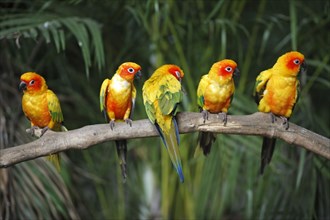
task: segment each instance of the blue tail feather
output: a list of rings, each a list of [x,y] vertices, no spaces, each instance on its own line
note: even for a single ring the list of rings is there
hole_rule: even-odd
[[[178,125],[174,116],[172,120],[173,121],[175,129],[178,146],[180,143],[180,139]]]
[[[178,176],[179,174],[180,182],[183,183],[184,181],[184,177],[182,169],[181,164],[179,164],[176,170],[177,170]]]
[[[163,142],[166,148],[167,145],[163,134],[162,131],[157,123],[155,123],[155,126],[161,138],[161,139]]]
[[[170,146],[175,146],[172,144],[178,145],[180,140],[179,137],[179,133],[177,123],[175,119],[173,119],[173,121],[175,133],[172,133],[174,134],[168,136],[166,140],[165,136],[160,127],[156,122],[155,125],[155,126],[165,147],[169,153],[170,157],[171,157],[172,163],[175,169],[179,176],[181,184],[182,183],[184,182],[184,177],[182,169],[181,161],[180,160],[180,156],[171,156],[172,148],[168,148],[168,144],[170,144]],[[179,155],[179,149],[176,150],[178,150],[177,152]],[[171,143],[167,143],[168,140]],[[175,138],[174,136],[175,134]]]

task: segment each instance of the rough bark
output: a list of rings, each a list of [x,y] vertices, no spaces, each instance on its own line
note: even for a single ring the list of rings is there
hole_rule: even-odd
[[[0,150],[0,167],[7,167],[24,161],[70,149],[85,149],[100,143],[115,140],[153,137],[158,135],[156,130],[149,120],[138,120],[133,122],[131,127],[125,123],[116,123],[115,127],[112,131],[108,124],[100,124],[90,125],[77,129],[66,132],[58,132],[48,131],[40,138],[29,143]],[[317,134],[292,123],[287,131],[282,124],[282,120],[278,118],[276,122],[272,124],[269,115],[260,112],[249,115],[228,115],[228,121],[226,126],[223,125],[222,120],[217,117],[217,115],[210,114],[208,120],[204,123],[200,113],[184,112],[177,115],[180,133],[190,133],[200,131],[241,135],[255,135],[279,138],[293,145],[304,148],[330,160],[330,139]]]

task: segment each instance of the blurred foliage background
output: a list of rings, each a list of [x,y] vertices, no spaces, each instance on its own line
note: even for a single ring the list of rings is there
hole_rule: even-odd
[[[24,131],[29,125],[21,110],[21,95],[17,90],[20,74],[29,71],[36,71],[45,77],[50,88],[59,96],[67,129],[75,129],[86,125],[105,122],[99,109],[98,96],[100,86],[104,78],[111,77],[121,62],[132,61],[139,63],[143,69],[143,80],[135,82],[138,93],[134,119],[146,119],[141,93],[143,83],[159,65],[173,63],[178,65],[186,72],[183,82],[186,92],[180,111],[197,111],[196,90],[200,77],[207,72],[213,63],[224,58],[231,58],[237,61],[242,76],[236,80],[237,90],[229,114],[250,114],[257,111],[252,95],[255,79],[259,72],[272,66],[280,55],[291,50],[298,50],[305,55],[308,66],[307,74],[300,77],[302,87],[301,96],[290,121],[329,138],[330,134],[329,102],[330,74],[330,17],[328,0],[293,0],[289,1],[255,0],[214,1],[190,0],[181,1],[167,0],[117,0],[107,1],[85,0],[6,0],[0,0],[0,149],[10,147],[34,140]],[[128,163],[128,181],[123,184],[116,156],[115,146],[112,142],[101,144],[83,151],[73,150],[62,153],[62,170],[59,174],[43,158],[18,164],[6,169],[0,169],[0,211],[3,219],[238,219],[330,219],[330,166],[329,161],[303,149],[278,141],[272,162],[262,177],[258,176],[262,137],[227,135],[219,135],[209,157],[193,157],[197,138],[196,134],[181,135],[181,146],[185,183],[181,184],[159,139],[153,138],[129,140]]]

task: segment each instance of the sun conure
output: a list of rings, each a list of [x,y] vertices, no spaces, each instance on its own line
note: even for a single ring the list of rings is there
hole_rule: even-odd
[[[300,72],[305,71],[306,66],[303,54],[293,51],[280,56],[272,68],[261,72],[256,79],[255,90],[254,94],[256,103],[258,104],[258,110],[261,112],[270,113],[272,122],[273,124],[276,119],[275,115],[281,117],[287,130],[290,127],[288,122],[298,98],[299,82],[297,76]],[[264,137],[261,154],[261,161],[260,174],[263,174],[265,166],[270,163],[274,150],[276,139],[272,138]]]
[[[124,121],[131,126],[132,122],[132,117],[135,104],[136,95],[136,91],[135,87],[133,83],[135,77],[141,77],[141,67],[137,64],[133,62],[126,62],[121,64],[111,79],[105,79],[102,84],[100,90],[100,108],[103,113],[106,120],[110,125],[112,131],[114,127],[116,122],[120,121]],[[115,142],[116,144],[117,152],[124,182],[127,177],[126,167],[127,151],[127,140],[116,140]]]
[[[167,150],[171,160],[179,176],[181,182],[184,182],[184,176],[182,171],[182,167],[179,149],[179,143],[180,141],[178,127],[175,117],[178,104],[181,102],[183,95],[181,87],[181,80],[185,73],[177,66],[168,64],[159,67],[143,85],[143,98],[146,111],[148,118],[155,126]]]
[[[218,114],[223,117],[224,126],[227,122],[227,113],[231,103],[235,89],[233,75],[238,75],[239,73],[236,62],[232,60],[228,59],[224,59],[213,64],[211,68],[207,74],[202,76],[198,86],[197,93],[197,102],[200,109],[203,115],[204,121],[208,119],[208,113]],[[199,148],[203,149],[204,155],[210,154],[211,146],[215,139],[216,135],[211,132],[200,132],[199,137],[198,146],[195,153],[197,153]]]
[[[21,75],[20,80],[19,89],[23,91],[22,104],[22,108],[25,115],[31,123],[31,131],[33,135],[36,128],[42,128],[42,135],[49,129],[56,131],[68,131],[63,125],[63,115],[61,110],[60,103],[55,93],[51,90],[49,90],[45,80],[42,76],[34,72],[28,72]],[[53,154],[46,157],[54,164],[58,171],[60,170],[60,161],[59,154]]]

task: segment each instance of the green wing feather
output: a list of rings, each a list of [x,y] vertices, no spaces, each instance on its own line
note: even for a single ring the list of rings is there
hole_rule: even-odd
[[[62,124],[64,120],[59,100],[54,92],[50,90],[48,90],[47,93],[47,97],[48,107],[52,120],[53,121],[58,124],[54,128],[55,130],[60,131],[67,131],[66,126],[65,128]],[[54,164],[54,165],[58,172],[59,171],[61,170],[60,161],[60,155],[58,154],[52,154],[48,156],[47,155],[47,159]]]
[[[151,104],[153,103],[147,102],[144,103],[146,111],[148,117],[152,123],[155,123],[156,118],[155,117],[156,112],[154,106]]]
[[[202,76],[197,89],[197,102],[198,106],[202,109],[205,103],[205,100],[204,95],[205,91],[210,83],[210,80],[208,74]]]
[[[175,115],[177,107],[177,105],[181,102],[183,97],[181,83],[175,78],[171,75],[165,75],[161,81],[160,80],[161,85],[159,89],[158,97],[157,98],[159,103],[159,107],[163,115],[168,115],[170,114]]]
[[[199,107],[200,105],[201,109],[204,105],[204,96],[200,96],[197,98],[197,103]]]
[[[183,95],[181,89],[181,83],[171,75],[169,74],[167,75],[155,76],[146,81],[143,87],[143,98],[146,111],[149,119],[155,124],[156,118],[156,110],[154,104],[157,99],[158,103],[158,106],[163,115],[174,114],[178,103],[181,102]]]
[[[167,91],[159,96],[159,107],[161,111],[164,115],[175,114],[175,111],[178,103],[180,103],[182,99],[182,92],[180,91],[172,93],[172,92],[167,90]]]
[[[52,119],[55,122],[62,123],[64,119],[63,120],[63,115],[61,110],[60,103],[55,93],[50,90],[47,91],[47,96],[48,108],[50,112]]]

